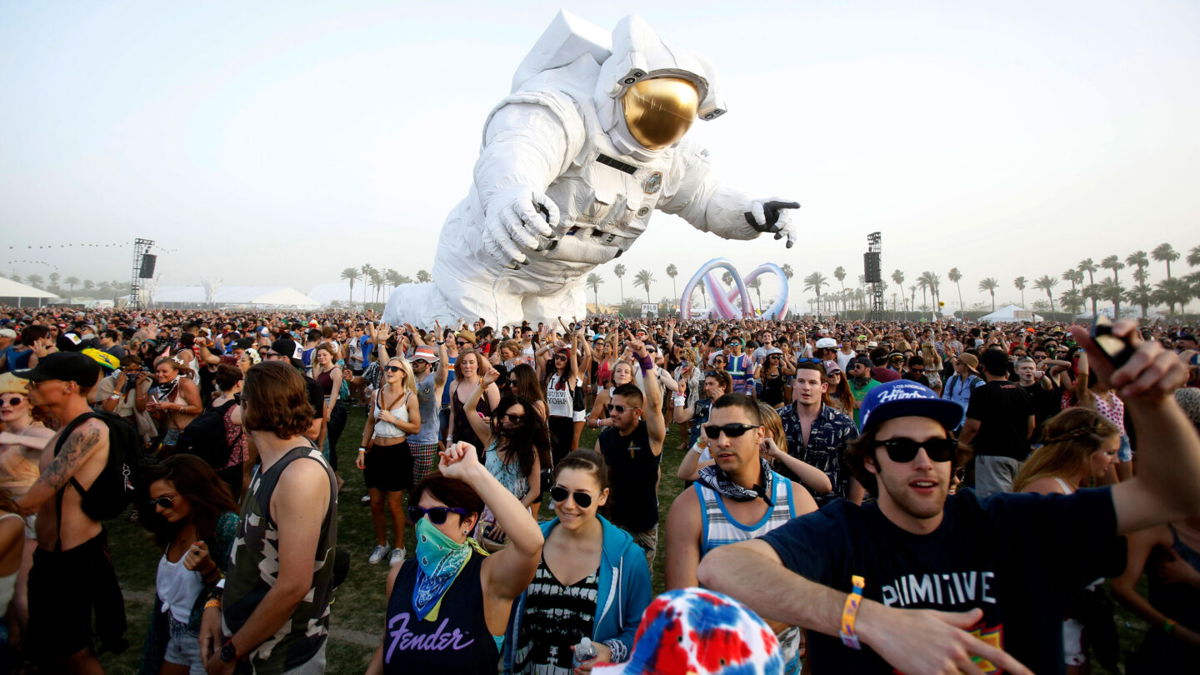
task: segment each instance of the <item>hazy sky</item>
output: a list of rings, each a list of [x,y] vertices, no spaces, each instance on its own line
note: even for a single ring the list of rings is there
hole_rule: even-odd
[[[802,244],[788,252],[774,240],[726,243],[662,213],[621,262],[627,266],[626,295],[642,295],[631,283],[634,270],[655,272],[654,298],[672,294],[665,264],[679,265],[679,287],[704,260],[725,254],[746,272],[765,260],[794,266],[793,298],[805,274],[844,266],[856,280],[868,231],[884,233],[884,272],[961,269],[967,304],[982,298],[975,286],[986,275],[1002,280],[1001,300],[1017,297],[1011,279],[1060,272],[1084,257],[1100,258],[1170,242],[1183,253],[1200,241],[1200,4],[1193,1],[926,1],[639,3],[606,1],[562,5],[609,30],[625,14],[638,13],[667,41],[705,53],[717,68],[729,113],[690,132],[707,144],[723,178],[753,193],[799,200]],[[227,285],[283,283],[302,290],[336,280],[342,268],[369,263],[411,275],[430,266],[441,221],[467,190],[485,116],[509,88],[513,71],[561,5],[549,3],[250,2],[8,2],[0,3],[0,220],[8,247],[0,275],[58,272],[90,279],[127,279],[131,248],[36,250],[37,245],[154,239],[161,244],[160,283],[173,286],[220,278]],[[616,301],[619,285],[606,265],[601,300]]]

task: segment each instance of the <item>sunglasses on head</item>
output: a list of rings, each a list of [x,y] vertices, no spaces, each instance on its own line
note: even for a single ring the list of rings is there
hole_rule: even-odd
[[[761,425],[751,425],[740,423],[733,423],[720,426],[714,425],[705,425],[704,430],[707,437],[714,440],[719,438],[722,432],[729,438],[736,438],[741,436],[748,431],[759,427]]]
[[[566,488],[560,485],[556,485],[551,488],[550,492],[551,498],[554,502],[559,503],[566,501],[569,497],[574,499],[577,506],[586,509],[592,504],[593,498],[589,493],[582,491],[576,491],[572,493]]]
[[[404,369],[399,366],[387,365],[384,369],[388,372],[400,372]]]
[[[0,405],[7,405],[11,407],[16,407],[22,404],[25,400],[25,398],[19,395],[15,395],[10,398],[0,398]]]
[[[468,511],[459,507],[448,507],[442,506],[426,508],[415,505],[411,505],[407,507],[407,513],[410,521],[414,523],[418,521],[423,517],[428,516],[430,522],[436,525],[440,525],[445,523],[449,513],[455,513],[464,518],[470,515]]]
[[[946,462],[954,459],[957,443],[954,439],[946,438],[934,438],[923,441],[917,441],[907,438],[899,437],[885,440],[878,441],[878,445],[885,449],[892,462],[905,463],[913,461],[921,448],[924,448],[930,460],[934,462]]]
[[[149,504],[150,508],[160,507],[165,509],[173,507],[175,499],[174,497],[164,496],[149,500]]]
[[[821,364],[824,362],[818,358],[801,358],[797,360],[797,363],[806,363]]]

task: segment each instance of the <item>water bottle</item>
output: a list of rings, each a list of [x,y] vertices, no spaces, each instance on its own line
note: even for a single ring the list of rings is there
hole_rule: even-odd
[[[574,667],[579,667],[584,663],[593,659],[597,656],[597,651],[591,640],[587,637],[583,637],[574,650],[573,659],[573,663]]]

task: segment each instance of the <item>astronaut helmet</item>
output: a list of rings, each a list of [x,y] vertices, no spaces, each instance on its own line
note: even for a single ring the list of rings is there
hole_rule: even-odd
[[[669,48],[639,16],[629,16],[621,20],[613,31],[611,53],[601,66],[594,96],[601,125],[618,151],[645,162],[680,141],[697,118],[711,120],[723,114],[726,110],[715,94],[715,73],[706,58],[687,50]]]

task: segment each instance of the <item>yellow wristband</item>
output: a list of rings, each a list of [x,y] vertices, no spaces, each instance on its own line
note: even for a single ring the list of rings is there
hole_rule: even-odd
[[[212,608],[218,608],[222,607],[220,598],[212,598],[205,603],[204,608],[206,610]]]
[[[865,586],[865,578],[855,575],[852,579],[852,590],[845,602],[840,623],[839,635],[844,645],[854,649],[861,649],[861,644],[858,638],[855,627],[857,613],[861,604],[863,590]]]

